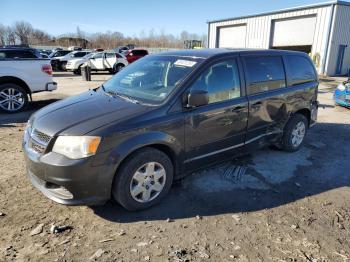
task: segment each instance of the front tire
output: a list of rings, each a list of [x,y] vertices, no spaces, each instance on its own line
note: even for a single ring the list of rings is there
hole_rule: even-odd
[[[297,151],[302,147],[307,131],[308,125],[308,121],[304,115],[298,114],[294,114],[290,119],[285,127],[284,132],[282,139],[282,149],[288,152],[293,152]]]
[[[5,112],[8,113],[15,113],[19,112],[23,110],[27,107],[28,103],[28,96],[25,90],[20,86],[15,84],[10,83],[8,84],[4,84],[0,85],[0,110]]]
[[[130,211],[134,211],[146,209],[159,203],[166,195],[170,189],[172,184],[174,171],[172,162],[166,154],[154,148],[145,148],[136,152],[127,158],[120,168],[115,178],[112,189],[113,198],[125,208]]]

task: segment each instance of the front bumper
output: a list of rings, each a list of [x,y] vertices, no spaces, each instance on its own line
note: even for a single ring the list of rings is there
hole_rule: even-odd
[[[346,90],[342,91],[337,89],[336,90],[334,94],[334,99],[335,103],[346,107],[350,107],[350,90]]]
[[[111,188],[115,171],[114,167],[109,165],[101,164],[102,160],[105,156],[97,156],[76,160],[69,159],[59,154],[52,152],[42,155],[40,155],[25,146],[27,145],[24,143],[24,148],[27,171],[27,175],[32,184],[47,197],[52,200],[61,204],[70,205],[96,205],[103,204],[110,199],[111,193]]]

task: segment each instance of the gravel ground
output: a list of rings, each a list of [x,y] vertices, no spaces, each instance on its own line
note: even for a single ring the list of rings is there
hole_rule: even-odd
[[[28,111],[14,115],[0,115],[0,261],[87,261],[91,260],[106,261],[350,261],[350,172],[350,146],[350,110],[333,106],[332,93],[338,79],[323,79],[319,97],[321,104],[319,111],[319,124],[309,132],[305,146],[301,151],[293,154],[264,149],[247,156],[195,173],[174,185],[168,197],[159,205],[149,210],[135,213],[128,212],[111,202],[99,207],[67,207],[52,202],[31,186],[26,177],[21,142],[25,123],[32,112],[49,103],[97,86],[110,76],[106,74],[92,75],[93,81],[88,83],[69,73],[55,74],[60,89],[51,93],[36,94]],[[222,175],[228,170],[236,170],[228,176]],[[53,233],[54,225],[59,232]]]

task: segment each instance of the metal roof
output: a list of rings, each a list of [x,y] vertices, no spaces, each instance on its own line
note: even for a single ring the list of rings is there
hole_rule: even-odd
[[[206,23],[212,23],[228,21],[233,20],[243,19],[255,17],[270,15],[282,13],[287,12],[297,11],[307,9],[322,7],[334,5],[343,5],[350,6],[350,2],[335,0],[336,1],[331,1],[327,2],[314,4],[296,7],[283,9],[269,12],[259,13],[251,15],[242,16],[229,18],[222,19],[209,21]]]

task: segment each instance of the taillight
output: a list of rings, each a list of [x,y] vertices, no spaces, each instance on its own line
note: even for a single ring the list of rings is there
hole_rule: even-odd
[[[43,64],[42,69],[43,72],[49,74],[47,75],[52,75],[52,69],[51,65],[44,65]]]

